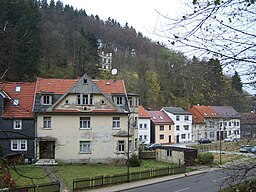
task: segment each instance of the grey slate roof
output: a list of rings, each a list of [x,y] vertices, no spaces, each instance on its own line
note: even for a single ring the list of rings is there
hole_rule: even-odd
[[[183,110],[183,108],[179,107],[163,107],[162,109],[166,111],[167,112],[171,113],[175,115],[192,115],[192,113],[187,111]]]

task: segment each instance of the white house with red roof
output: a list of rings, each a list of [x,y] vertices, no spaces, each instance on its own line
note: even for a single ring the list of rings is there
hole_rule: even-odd
[[[128,100],[127,94],[123,80],[92,80],[86,74],[79,79],[44,79],[40,78],[37,80],[34,110],[37,118],[36,128],[39,139],[37,147],[39,160],[50,159],[60,160],[65,162],[96,163],[103,163],[126,159],[129,151],[129,153],[137,153],[137,122],[138,114],[135,110],[131,110],[130,105],[133,101],[133,99]]]
[[[35,155],[35,142],[34,144],[35,136],[35,130],[34,115],[32,110],[34,101],[35,83],[31,82],[23,83],[25,82],[1,82],[0,85],[0,141],[2,156],[8,160],[9,158],[13,157],[18,154],[23,156],[27,160],[33,160]]]
[[[150,114],[146,111],[142,105],[139,105],[138,110],[138,115],[139,119],[138,120],[138,135],[139,143],[148,144],[150,144],[151,143],[150,138],[150,118],[151,118]]]
[[[200,139],[201,138],[207,138],[213,141],[220,140],[222,140],[226,138],[236,139],[240,139],[240,123],[241,115],[231,106],[210,106],[196,105],[192,105],[194,106],[190,106],[189,111],[194,114],[193,115],[193,140],[196,141]]]

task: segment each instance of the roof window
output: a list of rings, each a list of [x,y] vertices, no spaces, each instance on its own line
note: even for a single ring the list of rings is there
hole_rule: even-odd
[[[20,92],[21,90],[21,86],[19,85],[18,84],[15,88],[15,92]]]
[[[19,99],[13,99],[13,105],[15,106],[19,105]]]

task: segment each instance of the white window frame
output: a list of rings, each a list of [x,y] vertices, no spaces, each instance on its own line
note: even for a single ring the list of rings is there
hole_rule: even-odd
[[[189,130],[189,125],[183,125],[184,130]]]
[[[117,96],[116,99],[116,104],[119,106],[123,105],[123,97],[121,96]]]
[[[176,121],[180,121],[180,116],[176,116]]]
[[[118,147],[117,145],[118,149],[118,152],[121,153],[125,153],[125,141],[123,140],[118,140]]]
[[[180,125],[176,125],[176,131],[180,131]]]
[[[27,140],[11,140],[11,150],[14,151],[27,151]],[[13,146],[15,145],[16,147]]]
[[[91,129],[91,121],[90,117],[80,117],[80,129]]]
[[[145,122],[144,127],[144,129],[147,130],[148,128],[147,129],[147,124]]]
[[[21,130],[22,128],[22,120],[18,119],[14,119],[13,122],[13,129],[17,130]]]
[[[163,140],[164,138],[164,134],[160,134],[159,137],[160,140]]]
[[[90,154],[91,152],[91,141],[80,141],[79,144],[79,153],[82,154]]]
[[[186,139],[186,134],[181,134],[181,139]]]
[[[112,128],[115,129],[120,129],[120,117],[113,117],[112,122]]]
[[[187,115],[185,115],[184,118],[185,121],[189,121],[189,116]]]
[[[14,106],[18,106],[19,104],[19,102],[20,100],[16,98],[14,99],[13,100],[13,104]]]
[[[80,105],[92,105],[93,103],[93,96],[90,94],[78,94],[77,97],[77,104]]]
[[[48,116],[44,116],[43,119],[43,128],[46,129],[52,129],[52,118]]]
[[[42,95],[41,98],[41,104],[44,105],[52,105],[52,95]]]

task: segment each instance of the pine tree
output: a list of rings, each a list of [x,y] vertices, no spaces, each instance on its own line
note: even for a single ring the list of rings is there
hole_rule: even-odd
[[[231,84],[233,88],[237,91],[241,93],[242,91],[243,93],[242,88],[242,84],[241,79],[236,70],[235,73],[233,77],[232,76],[232,80]]]

